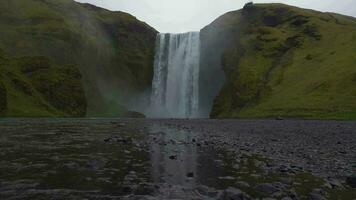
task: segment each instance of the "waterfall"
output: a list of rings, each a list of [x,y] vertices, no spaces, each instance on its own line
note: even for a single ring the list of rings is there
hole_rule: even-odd
[[[191,118],[198,117],[199,105],[199,76],[200,54],[200,32],[188,32],[190,33],[176,34],[158,34],[156,42],[156,51],[154,65],[154,76],[152,84],[151,105],[151,117],[174,118]]]

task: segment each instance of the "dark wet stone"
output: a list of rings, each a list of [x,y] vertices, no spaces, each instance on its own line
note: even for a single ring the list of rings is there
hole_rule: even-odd
[[[123,123],[118,123],[117,126],[119,127],[123,127],[127,124]]]
[[[212,198],[217,196],[218,195],[218,191],[212,188],[205,186],[201,185],[196,188],[196,189],[198,193],[204,196],[207,196]]]
[[[246,194],[240,190],[236,188],[230,187],[228,189],[224,190],[224,191],[220,198],[217,199],[221,200],[250,200],[251,198]]]
[[[294,188],[293,188],[288,191],[287,192],[288,197],[289,197],[293,199],[299,199],[297,194]]]
[[[127,138],[118,138],[116,141],[123,144],[131,144],[133,140],[131,140],[133,139],[129,137]]]
[[[356,188],[356,175],[349,177],[346,179],[346,182],[350,187],[355,188]]]
[[[279,189],[272,184],[268,183],[262,183],[264,184],[260,184],[255,187],[255,190],[262,193],[270,195],[276,192],[278,192],[281,190]]]
[[[106,161],[103,159],[99,160],[91,160],[87,162],[86,167],[92,170],[97,170],[102,168],[106,165]]]
[[[250,187],[250,185],[246,182],[242,181],[238,181],[237,183],[236,181],[236,185],[239,187]]]
[[[339,180],[331,178],[328,178],[326,181],[327,186],[330,188],[336,189],[337,188],[343,188],[343,186],[341,182]]]
[[[294,200],[290,197],[284,197],[280,200]]]
[[[340,154],[347,154],[347,152],[345,151],[339,151]]]
[[[194,177],[194,173],[192,172],[190,172],[186,174],[187,177],[192,178]]]
[[[129,194],[133,192],[133,188],[132,188],[129,186],[125,186],[121,188],[121,193],[125,194]]]
[[[155,191],[155,187],[151,185],[139,185],[135,193],[138,195],[150,195],[154,193]]]
[[[177,160],[177,155],[173,155],[169,156],[169,159],[173,160]]]
[[[111,138],[107,138],[103,140],[105,141],[103,142],[109,142],[113,139]]]
[[[313,191],[308,194],[307,199],[310,200],[325,200],[327,199],[323,196],[326,195],[325,191],[321,189],[314,189]]]
[[[276,116],[276,120],[283,120],[285,119],[280,116],[278,116],[277,118]]]
[[[292,170],[289,166],[283,165],[282,164],[279,168],[279,171],[283,173],[293,172],[293,168]]]
[[[328,200],[320,194],[312,192],[308,194],[308,198],[306,199],[311,200]]]
[[[69,169],[72,170],[76,170],[80,168],[80,167],[78,163],[70,162],[72,163],[67,163],[63,164],[63,168]]]

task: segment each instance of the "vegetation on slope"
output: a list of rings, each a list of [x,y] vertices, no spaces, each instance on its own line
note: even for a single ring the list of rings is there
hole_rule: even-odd
[[[10,56],[43,56],[51,59],[56,65],[76,65],[83,76],[83,82],[88,103],[88,116],[121,116],[126,110],[123,106],[133,98],[149,89],[151,85],[154,50],[156,31],[147,25],[128,14],[120,12],[113,12],[90,5],[77,3],[72,0],[1,0],[0,5],[0,48],[4,49]],[[43,79],[51,78],[41,75]]]
[[[44,57],[30,57],[10,58],[0,52],[0,117],[43,117],[47,116],[68,117],[85,117],[87,104],[84,91],[82,84],[81,75],[76,67],[72,65],[65,65],[61,66],[53,64],[50,60]]]
[[[220,118],[273,117],[277,116],[311,118],[356,119],[356,53],[356,19],[332,13],[324,13],[278,4],[255,4],[247,6],[242,10],[229,13],[222,17],[209,26],[221,28],[221,32],[229,32],[235,35],[230,43],[234,44],[226,49],[221,60],[227,79],[219,95],[215,100],[211,116]]]

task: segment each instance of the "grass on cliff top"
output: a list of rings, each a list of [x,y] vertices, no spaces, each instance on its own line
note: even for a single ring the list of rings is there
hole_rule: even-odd
[[[228,75],[228,82],[216,102],[215,116],[222,117],[253,118],[277,116],[328,119],[356,119],[356,19],[331,13],[322,13],[279,4],[256,4],[252,10],[247,12],[247,19],[240,16],[242,29],[237,31],[238,36],[236,48],[227,51],[224,57],[225,69],[231,70]],[[229,14],[231,15],[243,15],[242,11]]]

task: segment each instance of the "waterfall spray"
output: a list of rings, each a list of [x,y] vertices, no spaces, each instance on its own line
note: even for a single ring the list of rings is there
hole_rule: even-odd
[[[156,44],[156,52],[154,66],[154,76],[152,86],[151,104],[152,110],[151,117],[174,118],[191,118],[198,117],[199,105],[199,76],[200,54],[200,32],[188,32],[190,33],[176,34],[158,34]]]

